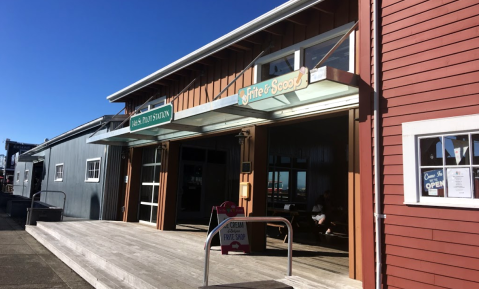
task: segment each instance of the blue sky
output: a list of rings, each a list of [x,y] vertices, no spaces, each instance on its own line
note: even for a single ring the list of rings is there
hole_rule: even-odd
[[[285,0],[191,0],[187,1],[137,0],[28,0],[1,0],[0,5],[0,138],[2,142],[7,138],[16,141],[28,143],[41,143],[46,138],[52,138],[75,127],[107,114],[115,114],[122,108],[122,104],[110,104],[106,97],[223,35],[287,1]],[[0,154],[4,153],[4,143],[0,147]]]

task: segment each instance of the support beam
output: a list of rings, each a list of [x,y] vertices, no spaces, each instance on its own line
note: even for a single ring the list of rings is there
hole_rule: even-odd
[[[310,7],[313,9],[319,11],[326,14],[333,15],[334,15],[337,8],[337,5],[332,1],[324,1],[320,3]]]
[[[167,142],[161,152],[161,162],[160,175],[159,179],[160,181],[158,202],[157,223],[157,229],[162,230],[176,230],[176,219],[178,180],[180,146],[178,142]]]
[[[310,18],[306,17],[302,14],[296,14],[290,17],[285,19],[286,21],[294,23],[302,26],[306,26],[307,24],[306,20],[304,19],[308,19]]]
[[[245,217],[263,216],[267,215],[266,209],[267,205],[266,201],[267,199],[267,156],[268,152],[267,147],[267,134],[268,130],[264,127],[253,126],[242,129],[249,130],[249,137],[246,139],[241,148],[241,162],[251,162],[252,173],[246,174],[240,174],[240,182],[249,182],[251,187],[250,198],[245,200],[239,196],[239,205],[245,208]],[[252,223],[250,227],[248,224],[248,233],[251,244],[251,250],[254,252],[264,251],[266,248],[266,225],[259,223]]]
[[[243,40],[243,41],[255,44],[263,44],[265,42],[264,39],[264,34],[262,32],[258,32],[258,33],[252,35],[244,39]]]
[[[263,119],[271,119],[270,113],[268,112],[261,111],[257,110],[244,108],[240,107],[228,106],[230,107],[227,107],[216,110],[216,112],[219,112],[229,114],[237,115],[247,117],[251,117]]]
[[[264,29],[263,31],[264,31],[270,34],[279,36],[283,36],[285,31],[285,24],[283,23],[278,23],[276,24],[271,26]]]
[[[182,131],[187,131],[200,133],[203,132],[202,128],[198,126],[187,125],[175,123],[170,123],[162,126],[162,128],[175,130]]]

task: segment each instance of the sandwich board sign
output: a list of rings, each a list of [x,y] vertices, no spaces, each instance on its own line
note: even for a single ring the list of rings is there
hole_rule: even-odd
[[[211,245],[214,246],[221,245],[221,251],[223,255],[228,254],[229,251],[241,251],[245,253],[250,253],[246,222],[231,222],[219,231],[219,239],[217,234],[213,239]],[[226,219],[230,217],[244,217],[244,207],[238,207],[232,202],[225,202],[220,206],[213,206],[210,219],[208,234],[219,224]]]

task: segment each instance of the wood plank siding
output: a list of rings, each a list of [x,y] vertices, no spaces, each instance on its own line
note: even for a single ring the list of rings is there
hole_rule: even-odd
[[[381,122],[381,187],[384,218],[383,245],[383,288],[479,288],[479,211],[469,209],[405,206],[404,201],[402,140],[401,123],[406,122],[479,113],[479,4],[477,0],[410,1],[384,0],[381,4],[380,18],[381,24],[381,88],[380,92]],[[367,280],[372,276],[369,268],[364,268]],[[372,84],[372,69],[371,74],[362,78]],[[361,181],[368,182],[367,175],[361,172]],[[367,133],[369,129],[366,124],[363,132]]]
[[[290,18],[277,23],[247,38],[170,75],[129,95],[121,100],[125,102],[126,114],[131,113],[138,106],[142,104],[153,95],[157,98],[166,96],[168,103],[187,85],[196,78],[196,80],[190,88],[184,92],[173,102],[174,110],[176,112],[209,102],[223,89],[262,51],[271,43],[275,45],[266,55],[287,47],[358,19],[358,4],[356,0],[333,1],[329,0],[299,13]],[[236,93],[239,89],[253,84],[253,68],[251,68],[221,95],[222,98]],[[332,10],[332,14],[325,12],[325,3]]]

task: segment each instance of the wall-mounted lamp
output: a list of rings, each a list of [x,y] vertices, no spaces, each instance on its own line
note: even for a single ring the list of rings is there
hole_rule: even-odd
[[[246,131],[242,131],[237,135],[234,137],[238,138],[238,141],[241,146],[243,144],[245,139],[248,137],[249,137],[249,130],[244,130]]]
[[[157,150],[161,151],[166,150],[167,150],[167,146],[164,144],[160,144],[157,148]]]

